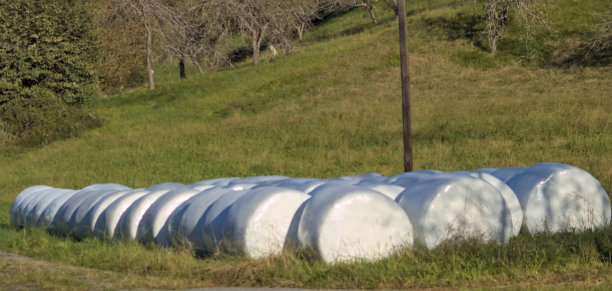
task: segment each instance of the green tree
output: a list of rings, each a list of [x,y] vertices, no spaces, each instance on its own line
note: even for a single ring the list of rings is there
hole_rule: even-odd
[[[9,135],[33,138],[35,143],[45,143],[57,138],[74,135],[80,130],[96,123],[92,115],[84,113],[80,107],[86,100],[86,92],[95,85],[96,75],[95,63],[98,59],[98,48],[97,41],[87,4],[79,0],[57,0],[39,1],[17,0],[0,0],[0,68],[0,130]]]

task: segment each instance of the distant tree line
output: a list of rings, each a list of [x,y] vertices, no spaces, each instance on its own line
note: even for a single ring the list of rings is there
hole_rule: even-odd
[[[260,49],[271,46],[282,51],[289,51],[292,47],[292,39],[296,38],[302,40],[303,34],[312,27],[313,21],[321,19],[329,14],[350,9],[354,7],[367,7],[372,10],[373,0],[222,0],[99,0],[101,6],[97,21],[103,29],[104,73],[102,81],[103,89],[121,88],[133,86],[143,82],[142,71],[137,65],[143,59],[146,66],[146,79],[151,90],[155,88],[153,65],[157,55],[178,60],[181,77],[185,76],[184,64],[189,63],[195,66],[200,74],[204,71],[202,64],[214,68],[230,63],[232,59],[232,52],[247,46],[252,56],[253,65],[258,65],[260,61]]]
[[[31,144],[45,144],[56,139],[77,135],[82,130],[100,124],[99,119],[84,110],[84,105],[97,90],[110,91],[137,86],[147,81],[150,89],[155,89],[154,63],[161,58],[178,60],[181,77],[185,77],[185,64],[191,64],[202,74],[205,67],[216,68],[231,63],[235,51],[248,49],[256,66],[260,61],[260,50],[268,46],[283,51],[291,51],[293,38],[300,39],[312,26],[312,22],[329,14],[359,6],[362,1],[350,0],[148,0],[56,0],[40,1],[18,0],[0,0],[0,115],[0,145],[15,138]]]

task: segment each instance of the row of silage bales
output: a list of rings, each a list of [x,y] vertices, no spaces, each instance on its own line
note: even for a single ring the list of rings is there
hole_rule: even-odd
[[[107,235],[117,240],[125,239],[129,239],[133,240],[137,239],[139,225],[142,218],[152,204],[165,194],[176,188],[184,187],[185,185],[178,183],[169,182],[165,183],[159,184],[146,188],[147,193],[130,204],[121,215],[113,234],[109,233]]]
[[[40,186],[29,187],[17,197],[11,209],[11,221],[15,226],[44,225],[53,231],[82,238],[93,234],[99,238],[136,239],[146,243],[154,242],[162,246],[189,245],[199,254],[218,252],[241,253],[256,258],[278,254],[285,248],[297,245],[313,249],[327,262],[349,261],[359,259],[372,260],[384,257],[403,247],[410,247],[415,241],[431,249],[446,241],[461,238],[472,238],[503,243],[519,232],[521,224],[529,233],[600,227],[610,222],[610,202],[600,183],[587,173],[575,167],[556,164],[540,164],[529,168],[495,169],[482,169],[471,172],[444,173],[430,170],[399,174],[392,177],[385,177],[375,173],[326,179],[273,176],[242,178],[221,178],[197,182],[187,186],[177,183],[164,183],[144,189],[134,189],[118,184],[92,185],[77,191]]]
[[[160,236],[156,242],[163,246],[170,246],[174,245],[189,246],[199,254],[205,254],[207,249],[205,244],[206,239],[202,233],[205,228],[206,218],[204,215],[212,205],[220,198],[229,193],[235,192],[235,190],[223,187],[216,187],[208,188],[208,187],[186,201],[182,204],[169,216],[165,227],[163,228]],[[198,184],[201,185],[211,185],[209,184]]]
[[[61,234],[65,234],[69,233],[74,235],[80,237],[85,226],[82,225],[83,219],[92,207],[100,200],[119,191],[126,191],[130,189],[129,187],[117,184],[95,184],[84,188],[76,192],[65,202],[61,206],[57,211],[50,226],[50,230],[55,233]]]
[[[136,201],[150,192],[149,190],[140,188],[138,189],[133,189],[117,199],[105,208],[102,211],[95,222],[93,229],[92,228],[93,235],[101,239],[106,239],[113,238],[118,224],[122,216],[126,210],[128,208]]]
[[[54,189],[52,187],[41,185],[35,185],[37,186],[32,186],[25,189],[16,197],[11,207],[10,214],[10,221],[12,225],[19,228],[30,224],[26,222],[31,214],[27,210],[34,208],[28,204],[35,204],[38,199],[44,195],[37,195],[34,193],[44,190]]]

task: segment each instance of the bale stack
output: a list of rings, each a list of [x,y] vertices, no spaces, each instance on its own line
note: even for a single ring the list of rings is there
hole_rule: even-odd
[[[373,173],[328,179],[273,176],[218,178],[185,185],[177,183],[163,183],[143,189],[134,189],[120,184],[96,184],[77,190],[62,189],[39,185],[27,188],[16,197],[9,214],[14,227],[43,226],[55,233],[83,238],[91,235],[103,239],[132,239],[164,246],[191,246],[199,255],[221,252],[242,254],[255,258],[277,255],[287,248],[303,247],[314,250],[324,261],[331,263],[385,258],[402,248],[410,248],[416,243],[432,249],[441,244],[459,239],[473,239],[505,243],[522,230],[531,235],[546,232],[578,231],[603,227],[610,223],[611,214],[610,199],[600,183],[586,171],[565,164],[543,163],[531,167],[498,169],[492,168],[450,173],[429,170],[404,173],[389,177]]]

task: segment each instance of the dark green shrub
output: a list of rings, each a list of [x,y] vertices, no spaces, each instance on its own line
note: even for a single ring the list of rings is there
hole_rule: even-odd
[[[88,114],[83,113],[81,107],[87,100],[86,92],[95,84],[97,74],[95,67],[98,57],[98,43],[90,12],[84,1],[74,0],[29,1],[24,0],[0,0],[0,78],[0,130],[9,135],[43,144],[57,138],[73,136],[81,129],[90,127],[98,123]]]

